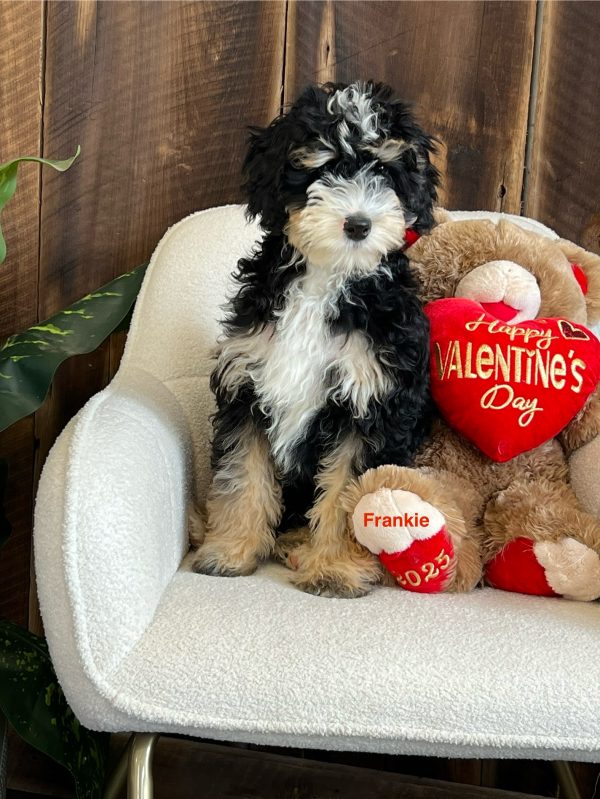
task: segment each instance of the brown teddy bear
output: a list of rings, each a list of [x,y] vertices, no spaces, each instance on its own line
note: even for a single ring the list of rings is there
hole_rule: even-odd
[[[505,590],[583,600],[600,598],[600,521],[582,507],[570,482],[569,457],[600,434],[600,402],[598,362],[598,341],[584,326],[600,321],[600,258],[565,240],[546,238],[509,222],[474,219],[453,221],[442,212],[440,225],[408,249],[410,261],[421,282],[423,301],[442,314],[450,308],[448,298],[460,298],[470,333],[493,337],[478,345],[436,337],[436,317],[432,310],[432,391],[437,402],[453,385],[462,435],[439,418],[413,469],[388,465],[364,473],[347,488],[342,502],[348,514],[349,533],[376,555],[404,588],[416,591],[469,591],[482,581]],[[493,396],[479,422],[479,433],[470,435],[477,412],[470,395],[482,376],[493,389],[478,397],[481,407]],[[539,444],[518,454],[520,438],[532,444]],[[506,352],[499,348],[502,335],[511,338]],[[534,393],[520,398],[520,388]],[[541,389],[543,403],[532,395]],[[555,358],[554,348],[563,347]]]

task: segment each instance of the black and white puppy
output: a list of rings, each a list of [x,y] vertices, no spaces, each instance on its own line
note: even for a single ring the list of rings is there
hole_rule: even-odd
[[[207,535],[193,562],[195,572],[228,576],[248,574],[273,552],[287,498],[287,517],[309,525],[289,560],[295,565],[294,582],[308,592],[333,596],[363,595],[380,576],[377,561],[351,539],[340,498],[349,480],[360,471],[386,463],[407,465],[426,433],[429,414],[428,375],[428,328],[403,249],[408,226],[419,234],[431,228],[438,173],[429,161],[434,142],[418,125],[405,104],[393,97],[390,87],[370,82],[307,88],[288,112],[263,129],[253,129],[245,165],[249,217],[258,217],[266,234],[251,257],[240,260],[236,276],[240,286],[231,301],[212,385],[216,398],[213,451],[214,480],[207,502]]]

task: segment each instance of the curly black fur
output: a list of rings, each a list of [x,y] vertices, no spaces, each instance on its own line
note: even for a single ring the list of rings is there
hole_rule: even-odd
[[[382,84],[366,84],[382,137],[400,140],[408,145],[395,160],[382,162],[360,145],[363,140],[360,128],[349,124],[344,151],[317,168],[300,167],[289,155],[299,148],[339,141],[340,118],[328,112],[328,101],[335,92],[346,89],[344,83],[306,88],[292,108],[264,129],[253,128],[244,168],[250,217],[259,216],[265,235],[251,256],[239,261],[236,277],[240,287],[230,303],[225,328],[228,338],[255,334],[276,323],[285,307],[290,287],[307,273],[307,258],[290,244],[287,233],[290,210],[304,208],[310,200],[310,187],[325,175],[351,180],[364,167],[383,177],[383,184],[395,193],[414,229],[423,234],[431,228],[438,175],[430,160],[435,141],[418,126],[406,104],[392,97],[392,89]],[[428,325],[417,296],[417,287],[401,247],[387,253],[370,273],[349,275],[328,309],[325,322],[331,335],[343,339],[360,330],[391,385],[385,396],[371,398],[365,412],[358,414],[349,399],[343,402],[329,394],[298,440],[290,442],[290,466],[278,468],[287,507],[282,527],[301,524],[314,495],[314,480],[322,458],[351,433],[363,441],[363,456],[356,469],[375,467],[384,463],[409,464],[428,429],[431,410],[428,387]],[[268,406],[261,402],[250,377],[232,390],[222,376],[230,364],[219,364],[210,381],[218,404],[214,422],[213,466],[217,470],[225,455],[233,453],[240,433],[250,423],[269,434],[272,421]],[[333,368],[325,377],[333,389],[340,377]]]
[[[260,216],[262,226],[270,232],[281,233],[287,221],[287,207],[306,203],[306,192],[309,185],[323,173],[332,171],[331,164],[309,171],[295,168],[288,158],[290,149],[312,143],[319,137],[330,141],[333,129],[340,120],[327,113],[327,103],[332,94],[348,87],[343,83],[328,83],[322,86],[307,86],[287,113],[277,118],[266,128],[251,127],[249,145],[243,168],[246,180],[244,185],[248,198],[248,212],[251,217]],[[416,220],[413,226],[419,233],[427,232],[433,226],[433,207],[440,175],[430,161],[430,156],[435,150],[435,138],[425,133],[413,116],[409,104],[393,97],[393,90],[386,84],[369,81],[366,85],[378,110],[380,128],[391,138],[401,139],[415,146],[406,149],[399,160],[379,165],[393,186],[404,206],[415,214]],[[335,173],[350,176],[366,163],[374,160],[372,156],[352,146],[360,140],[359,131],[351,131],[349,142],[354,155],[342,153],[334,168]]]

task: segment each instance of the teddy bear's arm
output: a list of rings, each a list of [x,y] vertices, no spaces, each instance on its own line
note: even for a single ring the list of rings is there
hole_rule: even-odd
[[[578,415],[572,420],[562,432],[559,437],[567,456],[570,456],[574,451],[587,444],[600,435],[600,386],[598,386]]]

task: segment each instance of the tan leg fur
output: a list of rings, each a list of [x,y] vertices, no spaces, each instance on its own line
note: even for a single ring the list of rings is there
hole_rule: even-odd
[[[274,532],[281,516],[282,505],[281,488],[276,478],[268,443],[264,434],[249,425],[227,458],[223,459],[214,477],[207,501],[207,519],[205,539],[191,567],[197,572],[227,576],[246,575],[253,572],[260,561],[268,557],[274,547]]]
[[[355,541],[348,524],[348,517],[341,505],[340,498],[353,474],[353,467],[360,453],[360,445],[354,438],[348,438],[332,453],[324,458],[317,476],[317,499],[308,514],[309,526],[312,535],[310,541],[297,547],[290,556],[298,564],[291,581],[306,592],[325,596],[344,597],[356,597],[366,594],[381,575],[381,567],[377,558],[362,547]]]

